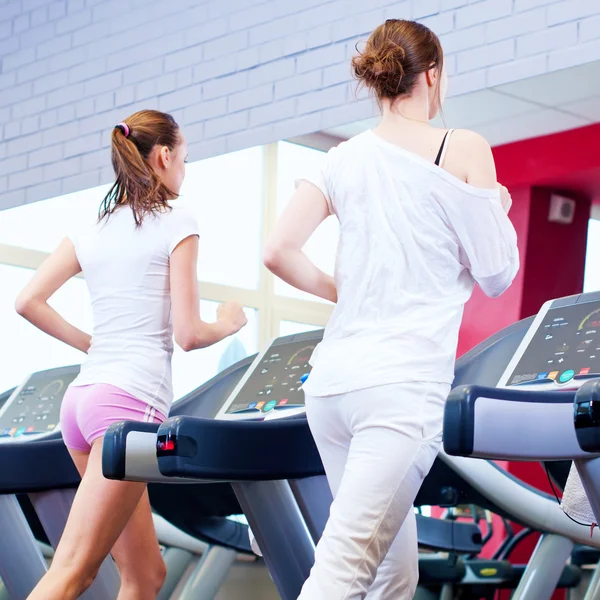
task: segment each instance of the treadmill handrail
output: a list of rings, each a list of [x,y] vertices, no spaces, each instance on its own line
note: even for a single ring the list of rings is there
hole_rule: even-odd
[[[520,388],[503,388],[472,385],[463,385],[452,390],[447,399],[444,414],[444,449],[447,454],[457,456],[473,456],[475,449],[475,414],[477,401],[481,399],[492,400],[500,400],[505,402],[533,404],[573,404],[575,397],[575,391],[536,391]]]
[[[575,431],[580,448],[587,452],[600,452],[600,379],[596,379],[587,382],[581,386],[575,395],[574,410],[573,414]]]
[[[0,445],[0,494],[41,492],[51,490],[77,487],[80,482],[80,477],[61,437],[50,440],[41,440],[34,443],[20,442]],[[30,465],[25,470],[22,465]]]
[[[161,440],[174,440],[175,448],[171,451],[158,450],[159,468],[162,474],[169,477],[188,477],[205,480],[250,481],[265,481],[285,479],[299,479],[325,474],[322,462],[305,417],[262,422],[217,420],[181,416],[167,419],[159,428],[157,444],[161,445]],[[245,451],[239,452],[239,448],[252,448],[252,452]],[[288,452],[281,452],[281,448],[288,448]]]

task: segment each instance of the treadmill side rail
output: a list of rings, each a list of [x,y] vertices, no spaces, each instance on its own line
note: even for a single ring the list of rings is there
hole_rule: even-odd
[[[318,452],[305,418],[259,422],[237,421],[223,421],[181,416],[167,419],[159,428],[157,442],[159,449],[157,454],[160,472],[169,477],[182,477],[206,480],[244,481],[265,481],[306,478],[324,474],[324,469]],[[252,448],[252,452],[239,449]]]
[[[448,398],[444,415],[444,450],[448,455],[505,460],[519,460],[536,461],[581,458],[592,458],[593,456],[581,450],[577,441],[572,419],[574,392],[557,392],[527,391],[523,389],[492,388],[476,386],[461,386],[452,391]]]

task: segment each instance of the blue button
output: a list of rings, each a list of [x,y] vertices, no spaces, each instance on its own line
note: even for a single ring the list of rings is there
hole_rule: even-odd
[[[308,378],[309,377],[309,373],[305,373],[300,377],[300,381],[304,384]]]
[[[559,380],[561,383],[565,383],[569,381],[573,378],[575,374],[575,370],[566,370],[560,375]]]
[[[252,409],[256,408],[257,404],[257,402],[252,402],[254,403],[250,403],[248,406],[249,409]]]

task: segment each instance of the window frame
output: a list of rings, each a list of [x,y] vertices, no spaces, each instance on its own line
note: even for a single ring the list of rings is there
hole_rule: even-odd
[[[291,321],[312,324],[317,328],[325,326],[333,308],[331,304],[318,301],[301,300],[275,294],[275,276],[261,264],[258,286],[255,290],[203,281],[199,281],[201,299],[216,302],[235,301],[257,311],[258,319],[258,347],[262,349],[273,339],[278,337],[280,321]],[[263,247],[277,220],[277,197],[278,143],[263,145],[263,196],[262,200],[261,241]],[[22,247],[0,243],[0,264],[36,270],[47,257],[49,253]],[[285,141],[323,150],[327,150],[342,140],[318,133]]]

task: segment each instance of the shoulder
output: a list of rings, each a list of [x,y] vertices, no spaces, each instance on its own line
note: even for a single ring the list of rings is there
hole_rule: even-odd
[[[455,150],[462,151],[470,154],[477,155],[481,152],[491,152],[490,144],[487,141],[483,136],[473,131],[465,129],[457,129],[453,131],[451,138],[452,144]]]
[[[189,208],[180,204],[172,204],[169,209],[160,214],[160,220],[170,226],[182,223],[187,223],[196,222],[196,218]]]
[[[444,167],[459,178],[479,188],[491,189],[496,187],[496,176],[494,160],[491,148],[486,139],[478,133],[464,129],[458,129],[452,133],[446,156]]]

